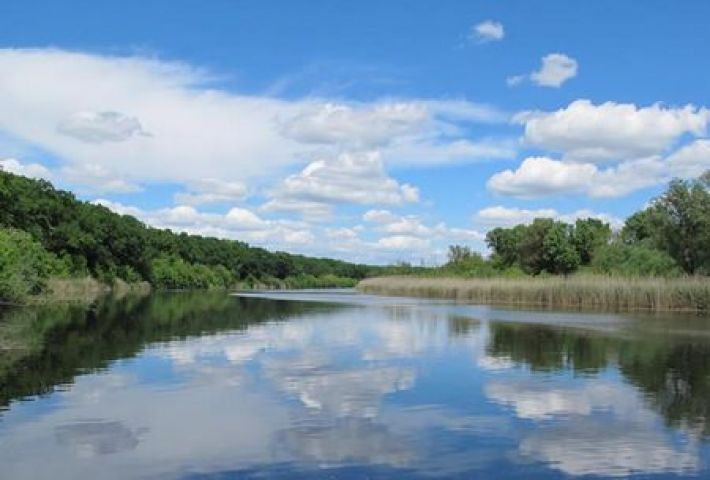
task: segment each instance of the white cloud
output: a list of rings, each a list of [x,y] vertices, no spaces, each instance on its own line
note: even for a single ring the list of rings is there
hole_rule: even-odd
[[[326,236],[329,238],[341,241],[354,241],[359,239],[359,234],[362,230],[362,226],[357,226],[350,228],[346,227],[330,228],[326,228]]]
[[[90,143],[119,142],[127,140],[135,135],[150,136],[142,127],[137,118],[128,116],[118,112],[103,111],[103,112],[83,111],[74,113],[59,122],[56,129],[61,134],[69,136],[81,141]]]
[[[672,154],[667,158],[668,166],[673,175],[688,178],[696,177],[700,175],[710,168],[710,140],[705,139],[701,139],[683,147]]]
[[[243,182],[229,182],[212,178],[207,178],[188,184],[189,191],[175,194],[174,198],[176,203],[191,205],[197,205],[219,203],[227,203],[241,201],[246,197],[248,189]]]
[[[106,207],[118,213],[131,215],[156,228],[168,228],[175,231],[183,231],[188,233],[244,241],[272,248],[282,248],[297,245],[308,245],[314,243],[315,237],[304,223],[285,220],[268,220],[260,217],[250,210],[236,207],[223,214],[202,212],[190,205],[180,205],[175,207],[150,210],[145,210],[102,199],[92,202]]]
[[[315,207],[322,206],[322,212],[327,212],[330,206],[341,203],[398,205],[405,203],[417,202],[419,198],[418,189],[408,184],[401,184],[386,174],[380,155],[374,151],[364,153],[343,153],[334,158],[330,158],[313,161],[300,172],[286,178],[276,190],[272,192],[272,198],[262,208],[267,211],[297,210],[303,206],[306,217]]]
[[[40,164],[36,163],[25,164],[13,158],[0,160],[0,169],[13,174],[37,179],[52,180],[52,173],[47,168]]]
[[[471,28],[470,38],[479,43],[483,43],[493,41],[499,41],[503,39],[505,35],[504,26],[499,22],[490,20],[486,20],[476,25]]]
[[[419,130],[423,124],[429,120],[429,113],[423,104],[403,103],[388,103],[357,108],[348,105],[328,103],[311,106],[282,124],[282,130],[287,137],[306,143],[353,145],[359,148],[372,148],[390,143],[396,136],[410,134]]]
[[[564,54],[558,53],[551,53],[542,58],[542,64],[540,70],[530,74],[531,81],[540,86],[559,88],[564,83],[577,75],[578,65],[576,60]]]
[[[501,205],[483,208],[476,214],[476,219],[479,223],[490,226],[511,226],[530,223],[537,218],[551,218],[561,220],[569,223],[573,223],[578,219],[594,218],[610,224],[614,228],[618,228],[623,224],[623,220],[609,214],[603,213],[599,213],[586,209],[581,209],[571,213],[563,214],[554,209],[549,208],[539,209],[526,209],[505,207]]]
[[[668,180],[670,173],[667,163],[656,157],[635,160],[622,163],[614,167],[602,169],[591,163],[573,163],[556,160],[545,157],[531,157],[525,159],[516,170],[507,169],[492,176],[486,184],[489,189],[498,194],[523,198],[532,198],[564,194],[584,194],[594,197],[620,197],[640,189],[659,184]]]
[[[429,240],[409,235],[393,235],[380,238],[377,242],[378,247],[389,250],[418,250],[427,249],[430,244]]]
[[[231,225],[235,226],[241,229],[248,230],[263,229],[268,226],[268,223],[249,210],[242,208],[237,208],[235,207],[228,211],[224,219]]]
[[[366,212],[363,216],[363,220],[370,222],[374,222],[383,224],[392,222],[396,221],[399,217],[391,212],[387,210],[383,210],[370,210]]]
[[[81,190],[87,190],[92,192],[107,193],[133,193],[141,190],[140,186],[122,178],[102,165],[95,163],[67,165],[59,170],[59,175],[66,181],[72,184],[79,185]]]
[[[492,176],[487,183],[488,188],[498,194],[522,197],[534,197],[564,193],[582,193],[589,188],[590,179],[597,174],[596,166],[589,164],[568,164],[545,157],[530,157],[525,159],[516,170],[505,170]]]
[[[577,75],[578,68],[578,64],[576,60],[564,54],[558,53],[553,53],[542,57],[540,69],[529,74],[523,74],[510,76],[506,78],[506,84],[510,87],[514,87],[520,85],[528,80],[539,86],[557,88],[561,87],[565,82]]]
[[[520,75],[516,75],[510,76],[506,78],[506,84],[511,87],[517,86],[523,83],[528,77],[527,75],[522,74]]]
[[[428,225],[419,217],[415,215],[399,216],[387,210],[370,210],[363,215],[363,220],[377,225],[375,230],[383,235],[371,246],[376,249],[399,251],[405,251],[409,254],[409,258],[421,260],[423,258],[432,259],[431,255],[435,252],[436,264],[443,258],[444,245],[453,241],[470,242],[480,244],[485,238],[485,234],[475,230],[448,226],[442,222],[435,225]]]
[[[662,153],[684,134],[699,136],[704,134],[710,117],[710,111],[690,105],[680,108],[670,108],[657,104],[647,107],[611,102],[596,105],[588,100],[576,100],[565,108],[552,112],[526,112],[515,117],[525,127],[524,140],[527,144],[562,153],[566,159],[577,161],[600,161],[633,159]]]
[[[238,182],[276,175],[303,163],[303,159],[325,149],[329,156],[346,148],[383,148],[382,157],[386,163],[395,155],[397,163],[406,164],[408,159],[397,152],[417,150],[406,146],[410,143],[428,148],[431,158],[422,153],[414,160],[417,164],[467,161],[490,153],[476,151],[478,145],[461,126],[470,122],[504,122],[507,116],[493,108],[463,100],[429,100],[415,99],[375,101],[358,103],[309,98],[285,99],[240,94],[214,88],[213,80],[203,71],[190,65],[137,56],[125,57],[106,56],[52,49],[0,49],[0,123],[8,136],[49,152],[59,159],[62,166],[91,164],[100,161],[103,167],[130,183],[163,182],[190,184],[194,179],[215,178],[228,182]],[[199,196],[188,200],[193,203],[203,203],[211,199]],[[388,147],[398,147],[390,153]]]
[[[486,225],[497,226],[511,226],[519,224],[526,224],[531,222],[537,218],[557,218],[558,212],[553,209],[539,209],[533,210],[529,209],[511,208],[500,206],[493,206],[487,207],[479,211],[476,216],[477,220]]]
[[[423,237],[432,234],[432,229],[426,226],[415,216],[409,216],[405,217],[401,217],[383,226],[383,231],[389,234],[396,234]]]

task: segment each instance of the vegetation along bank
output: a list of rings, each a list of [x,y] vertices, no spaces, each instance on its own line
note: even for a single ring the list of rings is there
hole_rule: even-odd
[[[629,217],[620,231],[614,233],[608,224],[596,219],[579,219],[573,224],[551,219],[536,219],[531,224],[491,230],[485,238],[492,254],[487,259],[463,246],[450,246],[448,263],[438,268],[422,268],[403,266],[390,272],[397,276],[367,279],[358,284],[361,290],[369,293],[447,298],[483,303],[497,303],[569,308],[599,308],[613,310],[645,310],[660,311],[679,310],[710,311],[710,171],[696,180],[673,180],[663,194],[651,202],[649,206]]]
[[[83,289],[123,288],[127,285],[143,290],[148,283],[155,289],[265,288],[305,288],[353,286],[367,274],[369,267],[336,260],[269,251],[238,241],[205,237],[150,227],[131,216],[117,214],[102,206],[77,200],[71,193],[56,189],[48,182],[15,175],[0,170],[0,302],[21,303],[38,294],[49,292],[53,286],[53,298],[61,298],[62,291],[70,297]]]

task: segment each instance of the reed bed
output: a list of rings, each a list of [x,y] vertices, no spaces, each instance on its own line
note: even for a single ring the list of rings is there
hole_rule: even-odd
[[[656,312],[685,311],[710,312],[710,277],[654,278],[630,278],[584,275],[566,277],[490,278],[473,279],[453,278],[435,278],[400,276],[368,278],[360,282],[357,287],[361,291],[372,294],[440,298],[472,303],[529,306],[568,309],[591,309],[613,311],[652,311]]]
[[[28,303],[35,304],[62,302],[76,302],[83,303],[90,302],[102,295],[111,293],[119,297],[130,294],[148,294],[151,290],[151,286],[148,282],[127,283],[117,278],[112,285],[105,284],[92,277],[85,277],[83,278],[53,278],[49,279],[46,292],[28,299]]]

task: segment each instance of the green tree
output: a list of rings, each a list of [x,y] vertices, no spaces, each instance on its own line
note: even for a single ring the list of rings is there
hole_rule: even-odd
[[[651,208],[655,214],[652,218],[656,231],[658,245],[670,254],[683,269],[690,274],[703,272],[710,273],[710,193],[706,182],[700,178],[693,181],[675,180],[671,182],[666,192],[654,202]]]
[[[495,228],[488,232],[486,236],[486,242],[488,246],[492,251],[492,260],[495,265],[500,268],[505,268],[520,264],[520,244],[525,235],[527,228],[524,224],[511,228],[503,228],[501,227]]]
[[[580,261],[580,255],[574,243],[574,231],[571,225],[561,222],[554,222],[547,230],[544,236],[542,248],[542,255],[543,269],[550,273],[562,274],[566,275],[574,271],[579,267]]]
[[[450,245],[448,249],[448,264],[455,264],[462,263],[470,259],[473,255],[471,248],[467,246],[457,245]]]
[[[600,247],[608,243],[611,235],[611,229],[609,224],[593,218],[577,219],[575,223],[573,237],[573,242],[580,258],[581,265],[588,265],[591,261],[595,251]]]
[[[636,213],[628,218],[621,232],[621,240],[628,245],[641,246],[662,251],[671,257],[687,273],[692,274],[701,273],[705,274],[710,273],[710,202],[710,170],[695,180],[673,180],[663,195],[655,199],[648,208]]]
[[[18,302],[24,300],[28,295],[40,293],[46,286],[46,282],[51,274],[64,274],[67,268],[58,258],[44,249],[41,244],[33,239],[28,233],[14,229],[0,228],[0,301]]]

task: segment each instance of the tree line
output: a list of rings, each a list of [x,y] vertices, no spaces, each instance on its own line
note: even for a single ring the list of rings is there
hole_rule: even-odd
[[[368,273],[367,266],[337,260],[270,251],[239,241],[205,237],[149,227],[132,216],[118,214],[105,207],[78,200],[73,194],[54,188],[50,182],[19,176],[0,170],[0,299],[15,299],[41,290],[48,276],[92,276],[109,283],[119,279],[129,282],[147,281],[159,288],[195,288],[228,287],[240,282],[245,285],[330,286],[352,285]]]
[[[500,227],[487,232],[486,241],[492,256],[487,260],[466,246],[452,245],[449,249],[449,260],[443,271],[479,276],[529,274],[568,274],[582,269],[596,273],[643,276],[710,275],[710,170],[699,178],[692,180],[672,180],[663,194],[651,201],[647,207],[629,217],[619,231],[614,232],[609,224],[593,218],[579,219],[573,224],[548,218],[538,218],[528,225],[522,224],[507,228]]]

